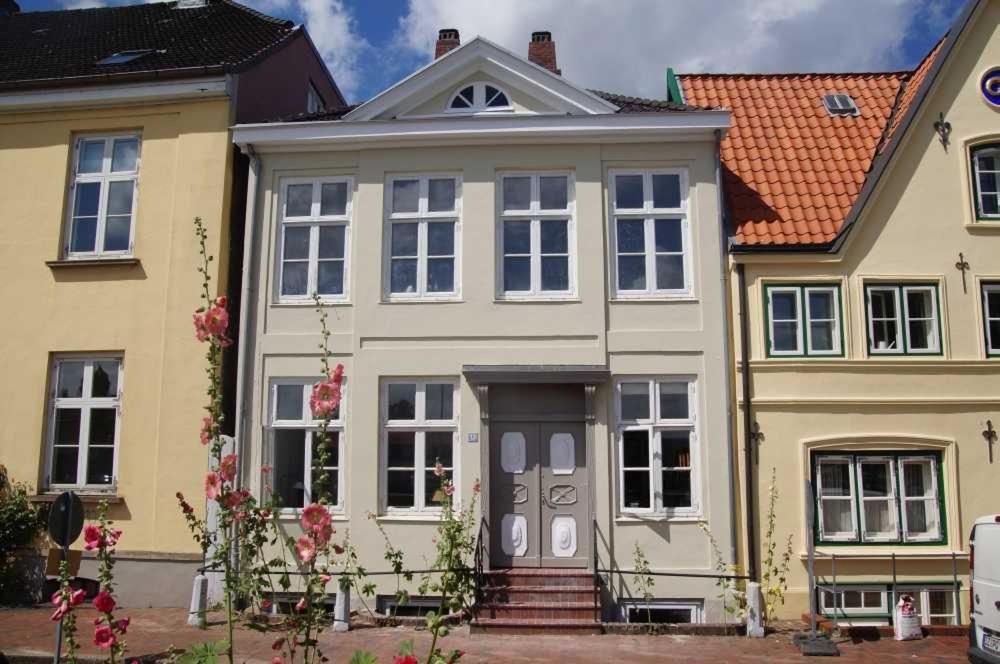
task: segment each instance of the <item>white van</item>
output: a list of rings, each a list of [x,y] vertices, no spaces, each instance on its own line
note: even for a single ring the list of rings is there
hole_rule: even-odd
[[[970,647],[968,653],[970,661],[979,664],[1000,664],[1000,514],[978,518],[975,523],[970,538]]]

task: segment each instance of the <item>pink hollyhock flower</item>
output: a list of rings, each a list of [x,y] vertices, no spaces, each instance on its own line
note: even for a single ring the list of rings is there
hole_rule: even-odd
[[[70,602],[71,606],[77,606],[81,604],[85,601],[85,597],[86,593],[83,589],[80,589],[75,591],[70,594]]]
[[[332,579],[331,575],[323,574],[319,576],[319,579],[324,585],[329,583]]]
[[[220,463],[220,472],[224,480],[231,482],[235,479],[237,468],[237,454],[230,454],[223,457]]]
[[[449,496],[453,495],[455,491],[455,488],[453,484],[446,484],[443,488],[444,493]]]
[[[300,558],[304,562],[309,562],[315,557],[316,551],[316,546],[314,542],[310,537],[302,536],[297,540],[296,547],[297,552]]]
[[[342,546],[336,544],[332,546],[336,554],[343,554],[345,550]]]
[[[222,492],[222,486],[221,477],[215,471],[207,473],[204,484],[205,486],[206,497],[211,500],[218,499]]]
[[[263,464],[260,469],[262,474],[269,474],[272,470],[272,466],[268,464]]]
[[[403,655],[398,655],[393,658],[392,664],[420,664],[415,656],[411,655],[401,656]]]
[[[323,505],[316,503],[312,503],[306,506],[302,513],[301,520],[302,527],[309,532],[318,533],[322,531],[324,527],[331,523],[331,518],[329,513]]]
[[[267,599],[263,599],[262,601],[261,599],[260,605],[262,610],[267,610],[271,609],[272,605],[272,601]]]
[[[51,596],[51,603],[54,605],[59,605],[62,600],[62,590],[60,589],[54,592]]]
[[[102,547],[103,543],[103,537],[100,529],[97,525],[89,524],[84,527],[85,550],[94,550]]]
[[[210,441],[212,437],[212,431],[214,427],[214,418],[210,415],[204,416],[200,436],[200,440],[203,445],[207,445]]]
[[[442,477],[445,473],[443,465],[439,462],[435,464],[434,471],[435,476]]]
[[[94,607],[99,611],[103,613],[110,613],[115,607],[115,601],[112,595],[103,589],[102,591],[95,596],[93,603]]]
[[[241,494],[237,492],[227,492],[222,498],[222,502],[228,509],[234,509],[239,506],[243,498]]]
[[[113,647],[117,641],[116,637],[111,627],[106,625],[101,625],[95,630],[94,639],[94,644],[99,647],[105,649]]]
[[[51,615],[51,621],[59,621],[70,611],[69,602],[64,601],[59,604],[57,608]]]
[[[127,618],[119,619],[116,623],[116,628],[120,634],[127,634],[127,629],[130,624],[130,617],[125,617]]]
[[[472,488],[473,494],[477,495],[480,493],[481,489],[481,484],[479,479],[477,479],[474,483]]]
[[[272,660],[272,664],[284,664],[284,660],[280,657],[279,656],[275,656]]]
[[[271,646],[273,650],[279,650],[285,642],[285,637],[280,637],[273,642],[272,646]],[[280,659],[279,657],[275,659]]]
[[[305,597],[301,597],[295,606],[295,610],[298,612],[302,612],[306,610],[307,606]]]
[[[310,407],[314,418],[332,417],[341,400],[343,376],[344,369],[342,364],[338,364],[327,380],[314,384],[310,400]]]
[[[111,530],[113,531],[108,532],[104,539],[103,544],[106,547],[113,547],[116,545],[122,534],[122,530],[118,529]]]
[[[333,535],[336,531],[331,524],[326,524],[319,532],[315,533],[316,540],[321,544],[325,545],[329,542]]]

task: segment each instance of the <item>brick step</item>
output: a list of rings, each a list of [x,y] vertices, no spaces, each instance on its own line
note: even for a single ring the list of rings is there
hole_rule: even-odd
[[[583,570],[541,569],[523,568],[516,569],[492,570],[485,573],[485,586],[489,587],[504,586],[544,586],[548,587],[559,586],[594,586],[593,573]]]
[[[600,623],[593,620],[571,619],[505,619],[477,618],[470,626],[470,633],[542,634],[602,634],[602,627]]]
[[[486,600],[493,603],[509,602],[513,603],[526,602],[588,602],[593,604],[598,589],[592,585],[565,586],[484,586],[482,590]]]
[[[477,606],[477,618],[498,619],[530,619],[559,620],[568,619],[593,620],[595,616],[595,606],[592,602],[517,602],[487,603]]]

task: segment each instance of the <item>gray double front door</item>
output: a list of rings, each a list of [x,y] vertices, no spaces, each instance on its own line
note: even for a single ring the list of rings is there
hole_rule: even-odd
[[[498,418],[490,424],[490,533],[491,563],[493,567],[587,567],[589,560],[590,538],[590,505],[588,460],[585,423],[581,420],[558,421],[554,418],[537,421],[526,419],[506,420]]]

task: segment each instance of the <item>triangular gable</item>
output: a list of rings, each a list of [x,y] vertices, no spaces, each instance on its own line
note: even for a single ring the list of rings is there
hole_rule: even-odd
[[[347,121],[360,121],[403,117],[430,99],[452,90],[462,81],[477,73],[482,73],[539,102],[540,106],[559,114],[580,115],[611,114],[617,111],[618,107],[590,92],[567,81],[562,77],[515,54],[482,37],[477,37],[438,58],[358,107],[342,118]]]

